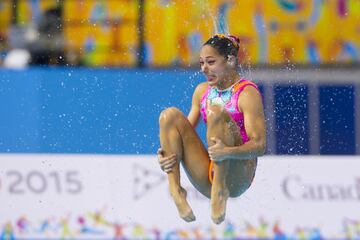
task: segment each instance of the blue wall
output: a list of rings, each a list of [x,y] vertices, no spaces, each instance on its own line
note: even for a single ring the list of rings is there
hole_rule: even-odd
[[[158,115],[165,107],[176,106],[187,114],[191,101],[192,92],[197,84],[203,80],[202,74],[189,70],[149,70],[127,69],[48,68],[33,68],[23,71],[0,70],[0,152],[35,153],[101,153],[124,154],[154,154],[159,145],[158,136]],[[319,86],[320,118],[320,154],[355,154],[354,111],[354,91],[353,86]],[[306,85],[293,86],[280,84],[274,84],[274,109],[276,144],[276,154],[309,154],[308,89]],[[205,129],[203,123],[199,129],[201,137],[205,137]],[[268,104],[266,97],[263,104]]]
[[[276,152],[280,154],[309,154],[309,141],[308,110],[308,87],[305,85],[294,86],[288,85],[277,85],[274,87],[275,109],[275,120],[276,122],[275,126],[276,143]]]
[[[354,110],[354,86],[347,86],[321,86],[319,90],[320,94],[320,136],[320,154],[338,154],[340,153],[351,154],[355,153],[355,133]]]

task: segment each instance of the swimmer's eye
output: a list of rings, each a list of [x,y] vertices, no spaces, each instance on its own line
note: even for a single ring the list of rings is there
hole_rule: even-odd
[[[209,65],[213,65],[215,62],[215,60],[212,60],[208,61],[208,63]]]
[[[201,61],[200,63],[199,61],[201,67],[202,66],[204,65],[204,62]]]

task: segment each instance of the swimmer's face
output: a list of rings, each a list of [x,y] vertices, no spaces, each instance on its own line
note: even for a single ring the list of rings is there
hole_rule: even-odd
[[[223,83],[226,78],[226,74],[227,74],[229,69],[226,58],[222,55],[220,55],[218,51],[216,49],[209,45],[204,45],[206,46],[203,46],[200,52],[200,58],[199,62],[200,64],[201,72],[203,72],[210,86],[215,86]]]

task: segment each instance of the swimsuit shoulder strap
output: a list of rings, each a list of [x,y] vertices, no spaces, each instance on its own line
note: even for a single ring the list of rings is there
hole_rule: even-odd
[[[252,86],[256,89],[259,90],[257,85],[254,83],[248,80],[244,79],[243,79],[237,83],[234,87],[233,89],[233,93],[235,93],[240,94],[243,90],[244,88],[248,86]]]

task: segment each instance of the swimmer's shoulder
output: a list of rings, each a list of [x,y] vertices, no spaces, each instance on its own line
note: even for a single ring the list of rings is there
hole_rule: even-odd
[[[199,97],[197,98],[201,98],[205,93],[209,85],[207,82],[203,82],[199,84],[198,84],[194,91],[194,96]]]

